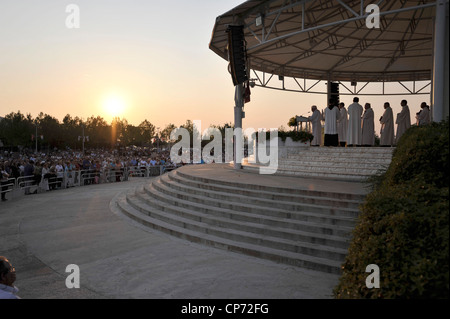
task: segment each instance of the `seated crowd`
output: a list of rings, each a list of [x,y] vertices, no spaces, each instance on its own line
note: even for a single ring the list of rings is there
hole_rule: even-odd
[[[176,166],[170,159],[169,151],[154,152],[144,149],[130,149],[120,153],[117,151],[91,150],[84,153],[76,151],[55,151],[48,153],[30,153],[24,152],[18,153],[6,152],[0,153],[1,187],[2,200],[6,200],[5,191],[12,186],[13,181],[19,180],[23,183],[18,187],[22,187],[26,184],[38,185],[45,190],[50,190],[62,187],[63,179],[65,183],[64,187],[70,187],[81,181],[85,184],[121,181],[128,177],[128,173],[140,176],[145,176],[143,172],[153,167],[155,171],[160,169],[165,170]],[[29,188],[25,186],[25,194],[29,194]]]

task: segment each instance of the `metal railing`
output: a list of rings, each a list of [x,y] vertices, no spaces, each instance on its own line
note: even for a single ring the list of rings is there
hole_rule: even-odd
[[[27,176],[23,176],[16,178],[11,178],[1,181],[0,192],[2,199],[8,194],[12,194],[12,197],[21,196],[25,194],[46,192],[47,191],[72,187],[77,187],[96,184],[113,183],[126,181],[130,178],[135,178],[159,176],[180,166],[158,165],[156,166],[137,166],[125,167],[118,169],[107,168],[99,170],[93,169],[70,171],[65,171],[62,176],[55,173],[49,173],[37,178],[36,175]]]
[[[12,191],[16,185],[16,181],[17,182],[15,178],[9,178],[2,180],[0,183],[0,192],[2,200],[5,198],[6,194],[7,193],[12,192]]]

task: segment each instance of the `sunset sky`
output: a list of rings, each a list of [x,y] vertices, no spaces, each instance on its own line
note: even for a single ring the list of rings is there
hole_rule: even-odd
[[[208,47],[216,17],[239,5],[244,0],[182,0],[164,1],[142,0],[19,0],[2,0],[0,6],[0,116],[19,111],[36,117],[41,111],[62,120],[66,114],[83,118],[100,115],[109,123],[115,115],[126,119],[135,126],[147,119],[157,127],[163,128],[170,123],[181,125],[187,120],[201,120],[203,130],[212,124],[222,124],[234,121],[234,88],[227,67],[228,63],[212,52]],[[271,90],[256,87],[252,91],[251,102],[245,105],[246,117],[243,122],[244,127],[263,128],[277,128],[282,125],[286,127],[290,117],[307,113],[313,103],[323,110],[326,104],[326,95],[304,94]],[[400,111],[400,101],[404,98],[408,99],[412,118],[419,109],[420,102],[425,101],[429,103],[429,95],[415,96],[402,96],[360,97],[362,103],[371,102],[375,112],[376,131],[380,131],[378,119],[383,113],[383,101],[389,101],[394,108],[394,115]],[[70,29],[66,27],[66,19],[71,14],[66,12],[66,6],[73,3],[80,8],[80,29]],[[352,96],[344,96],[340,99],[349,106]]]

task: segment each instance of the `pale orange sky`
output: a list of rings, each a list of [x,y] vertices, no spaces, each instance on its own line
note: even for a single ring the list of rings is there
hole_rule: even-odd
[[[179,126],[187,120],[201,120],[203,130],[212,124],[222,124],[234,121],[234,89],[227,67],[228,63],[212,52],[208,46],[216,17],[243,2],[242,0],[217,1],[205,0],[184,1],[120,0],[76,0],[68,1],[46,0],[7,0],[0,3],[0,37],[1,41],[0,72],[0,116],[19,111],[36,117],[41,111],[62,120],[66,114],[84,118],[100,115],[109,123],[113,116],[125,117],[130,124],[137,125],[146,118],[157,127],[164,128],[169,122]],[[304,94],[257,88],[252,89],[251,102],[245,105],[246,117],[243,122],[244,127],[271,128],[286,127],[290,117],[307,113],[313,103],[323,110],[326,104],[326,95]],[[371,102],[375,112],[376,131],[380,131],[377,119],[383,114],[383,101],[390,101],[396,115],[400,110],[400,101],[404,98],[409,101],[412,122],[422,100],[429,103],[429,95],[401,96],[360,96],[361,104]],[[80,9],[80,29],[68,29],[65,24],[68,15],[65,11],[67,4],[76,3]],[[123,102],[123,113],[113,114],[105,110],[104,101],[115,96]],[[341,96],[341,101],[350,104],[353,96]]]

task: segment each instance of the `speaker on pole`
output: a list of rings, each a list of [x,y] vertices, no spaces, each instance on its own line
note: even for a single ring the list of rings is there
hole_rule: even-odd
[[[338,105],[340,101],[339,92],[339,83],[334,82],[330,82],[330,101],[336,106]]]
[[[244,32],[244,25],[229,25],[226,32],[228,33],[228,44],[229,66],[229,71],[232,77],[233,82],[234,86],[244,83],[248,80],[247,71],[246,60],[246,46]]]

